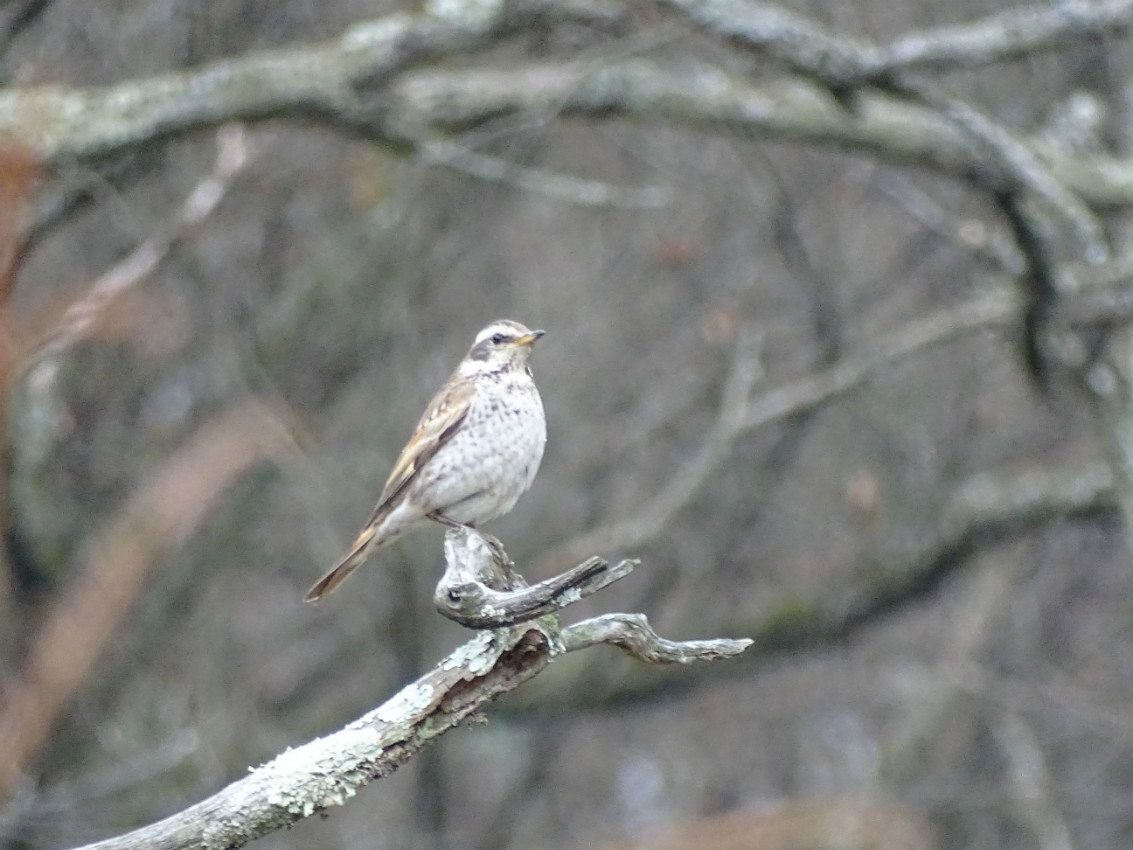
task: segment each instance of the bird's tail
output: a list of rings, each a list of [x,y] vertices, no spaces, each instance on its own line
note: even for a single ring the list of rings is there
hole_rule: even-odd
[[[306,602],[316,602],[332,592],[362,564],[369,555],[370,545],[376,530],[372,524],[362,532],[349,552],[329,571],[312,586],[304,598]]]

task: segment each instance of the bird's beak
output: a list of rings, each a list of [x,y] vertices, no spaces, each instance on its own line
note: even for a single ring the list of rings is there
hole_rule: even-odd
[[[524,336],[520,337],[515,340],[514,344],[520,346],[529,346],[547,333],[543,330],[535,330]]]

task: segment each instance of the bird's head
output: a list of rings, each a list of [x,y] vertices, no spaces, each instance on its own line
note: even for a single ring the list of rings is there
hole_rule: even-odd
[[[545,334],[545,330],[532,331],[520,323],[507,319],[493,321],[479,332],[462,366],[462,370],[467,374],[519,370],[526,369],[530,357],[532,344]]]

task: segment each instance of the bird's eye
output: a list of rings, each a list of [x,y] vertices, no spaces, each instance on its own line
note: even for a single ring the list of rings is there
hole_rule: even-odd
[[[500,345],[503,341],[504,338],[502,334],[496,332],[491,338],[491,342],[495,345]]]

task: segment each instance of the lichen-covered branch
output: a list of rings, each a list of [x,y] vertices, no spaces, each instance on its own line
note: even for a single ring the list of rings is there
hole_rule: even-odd
[[[716,37],[734,42],[746,49],[770,55],[802,75],[815,80],[842,101],[871,87],[917,104],[931,108],[974,144],[987,161],[987,173],[1003,190],[1026,189],[1042,199],[1064,221],[1086,257],[1101,262],[1108,255],[1102,229],[1082,200],[1050,173],[1046,164],[1005,128],[960,99],[936,95],[923,83],[910,81],[892,61],[883,61],[877,49],[836,32],[830,32],[804,17],[769,4],[744,0],[667,0],[691,20]],[[1062,6],[1065,20],[1082,24],[1089,11],[1079,8],[1073,14],[1067,5]],[[1113,18],[1105,17],[1099,27],[1114,26]],[[1129,9],[1117,18],[1127,24]],[[979,175],[980,182],[987,182],[988,176]]]
[[[478,632],[474,638],[456,649],[426,674],[380,706],[339,731],[286,752],[206,800],[151,826],[89,846],[83,850],[229,850],[349,800],[364,786],[393,772],[446,732],[543,670],[555,655],[603,643],[619,646],[635,657],[651,663],[683,663],[721,659],[742,653],[750,640],[668,641],[656,636],[643,615],[615,614],[599,617],[560,629],[554,618]],[[503,553],[472,529],[453,529],[445,537],[447,569],[439,589],[475,587],[487,608],[477,614],[472,594],[462,597],[461,615],[471,622],[498,622],[510,615],[524,620],[560,608],[630,573],[634,564],[627,561],[611,570],[599,558],[586,562],[562,577],[512,591],[491,587],[512,582]]]
[[[885,159],[968,176],[987,169],[987,154],[940,111],[876,92],[860,92],[851,114],[819,87],[796,78],[758,84],[705,63],[629,59],[483,67],[435,68],[440,60],[481,50],[539,20],[549,25],[585,21],[597,35],[615,28],[626,12],[614,3],[531,1],[439,4],[423,13],[401,13],[356,24],[334,41],[250,54],[185,71],[162,74],[100,88],[16,87],[0,92],[0,134],[28,145],[45,163],[94,158],[169,136],[225,122],[285,118],[342,126],[446,164],[484,161],[449,147],[438,133],[474,127],[505,115],[559,114],[601,118],[614,116],[857,149]],[[1104,155],[1072,156],[1022,136],[1019,140],[1059,184],[1093,208],[1133,203],[1133,163]],[[894,51],[913,64],[960,49],[965,29],[956,27],[934,40],[921,33]],[[611,190],[589,184],[563,188],[563,194],[580,194],[589,202],[654,205],[663,198],[663,190]],[[1099,5],[1097,24],[1063,24],[1042,30],[1054,39],[1118,26],[1132,0]],[[971,24],[972,42],[984,42],[985,21]],[[1036,49],[1051,42],[1037,36],[1022,43]],[[507,167],[493,167],[494,180],[507,175]]]
[[[367,784],[393,772],[422,749],[501,694],[513,689],[542,670],[550,660],[550,643],[546,634],[534,626],[510,631],[482,632],[388,701],[337,732],[286,752],[204,801],[162,821],[127,834],[88,846],[85,850],[170,850],[235,848],[332,806],[342,805]]]
[[[892,70],[920,68],[938,70],[979,67],[1005,60],[1056,49],[1074,40],[1119,34],[1128,30],[1133,21],[1133,0],[1095,0],[1089,3],[1062,2],[1041,4],[1008,9],[971,22],[908,33],[877,50],[872,74],[879,75]]]
[[[987,158],[970,137],[934,109],[874,92],[861,92],[852,114],[816,85],[795,78],[756,83],[703,62],[664,63],[646,59],[629,59],[595,66],[581,66],[571,63],[540,63],[497,69],[421,70],[408,73],[391,85],[388,107],[436,130],[461,131],[507,115],[530,116],[553,110],[558,114],[593,118],[620,115],[632,119],[863,151],[889,162],[912,164],[966,178],[988,168]],[[1072,155],[1035,139],[1018,135],[1018,142],[1029,147],[1059,183],[1094,208],[1123,206],[1133,201],[1133,163],[1102,154]]]
[[[931,28],[907,34],[887,44],[878,45],[830,31],[806,17],[776,5],[748,0],[663,0],[702,26],[726,37],[764,50],[804,74],[845,86],[882,82],[896,71],[919,69],[943,70],[976,67],[1056,48],[1070,41],[1126,31],[1133,22],[1133,0],[1101,0],[1089,3],[1067,2],[1012,8],[963,24]]]
[[[355,24],[336,39],[324,43],[247,54],[183,72],[172,72],[98,88],[70,88],[59,86],[13,87],[0,92],[0,136],[18,140],[32,149],[46,162],[93,158],[178,133],[235,120],[258,120],[284,116],[351,123],[363,115],[377,124],[381,108],[375,94],[399,71],[447,56],[465,54],[539,21],[606,23],[614,12],[597,0],[576,3],[488,0],[474,3],[436,3],[422,13],[399,13]]]

